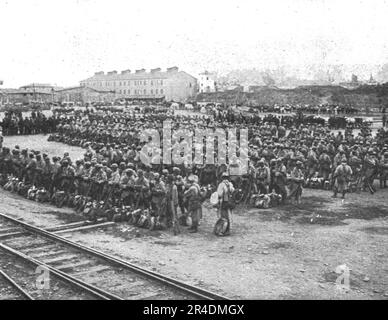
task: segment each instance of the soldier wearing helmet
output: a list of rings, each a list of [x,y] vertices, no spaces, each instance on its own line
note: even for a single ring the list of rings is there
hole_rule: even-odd
[[[59,182],[59,189],[63,191],[65,191],[65,193],[69,193],[73,190],[74,176],[75,172],[73,167],[70,166],[68,161],[67,159],[63,159],[61,163],[61,167],[60,167],[58,172]]]
[[[296,161],[296,166],[292,171],[290,177],[290,198],[294,198],[297,204],[300,204],[301,200],[301,194],[302,196],[304,177],[303,168],[303,164],[300,160]]]
[[[99,163],[97,163],[94,171],[90,177],[90,180],[92,184],[91,189],[91,194],[92,198],[98,201],[101,201],[103,193],[104,187],[107,181],[107,175],[105,171],[103,169],[103,165]]]
[[[219,199],[218,216],[219,219],[225,219],[227,223],[227,226],[224,233],[221,235],[225,236],[230,235],[231,219],[234,207],[233,195],[234,191],[234,185],[230,182],[228,173],[224,172],[222,175],[222,180],[219,184],[217,189],[218,199]]]
[[[144,171],[140,169],[136,172],[138,176],[134,183],[135,192],[136,204],[136,208],[140,208],[144,209],[150,207],[150,183],[148,179],[144,176]]]
[[[334,192],[333,197],[336,198],[338,193],[338,192],[342,193],[342,198],[343,200],[348,189],[349,183],[349,182],[353,173],[351,168],[347,163],[346,157],[343,157],[340,165],[338,165],[334,172],[333,178],[335,182],[334,183]]]
[[[282,203],[285,203],[287,196],[286,184],[287,180],[287,170],[285,165],[283,164],[282,159],[278,158],[275,164],[272,170],[273,170],[273,181],[272,186],[276,193],[281,194],[282,198]]]
[[[388,152],[386,151],[385,151],[382,156],[379,164],[380,166],[380,173],[379,178],[380,184],[380,188],[387,188],[388,170]]]
[[[363,170],[364,172],[364,183],[365,188],[370,191],[371,195],[372,194],[377,191],[373,185],[374,180],[377,176],[378,172],[378,160],[376,156],[376,154],[373,148],[369,148],[367,153],[364,158]]]
[[[166,213],[165,207],[163,203],[165,199],[166,191],[166,187],[164,181],[163,181],[158,173],[154,173],[154,179],[150,185],[151,187],[151,205],[156,217],[159,217],[159,220],[165,228],[167,226]]]
[[[179,203],[179,198],[178,191],[177,187],[175,183],[175,179],[174,175],[170,174],[167,176],[166,187],[166,210],[167,226],[168,226],[172,225],[174,233],[176,236],[179,232],[180,234],[179,221],[177,211]]]
[[[188,187],[184,194],[184,196],[186,199],[188,203],[188,213],[191,217],[192,221],[192,224],[189,230],[192,234],[198,232],[198,228],[200,216],[202,208],[202,205],[200,193],[200,189],[199,185],[195,182],[196,178],[192,175],[191,175],[187,178],[188,186]]]
[[[264,159],[260,159],[257,163],[257,165],[255,171],[255,178],[256,178],[255,182],[256,190],[261,194],[266,194],[268,193],[268,189],[270,182],[271,175],[269,167],[265,165],[265,163]]]

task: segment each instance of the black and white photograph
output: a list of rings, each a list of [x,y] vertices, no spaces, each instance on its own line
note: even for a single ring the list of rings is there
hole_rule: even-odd
[[[388,300],[388,0],[206,0],[187,1],[169,0],[0,0],[0,300],[132,300],[133,312],[149,319],[212,316],[244,317],[252,310],[247,300]]]

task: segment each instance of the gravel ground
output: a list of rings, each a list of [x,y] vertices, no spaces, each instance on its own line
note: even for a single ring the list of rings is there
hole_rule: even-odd
[[[388,295],[388,268],[387,261],[388,209],[386,199],[387,191],[377,192],[373,197],[365,193],[359,195],[353,194],[343,203],[338,199],[330,199],[327,191],[306,190],[303,204],[297,207],[292,205],[264,210],[240,208],[234,216],[231,237],[219,238],[211,234],[215,219],[215,211],[210,208],[205,208],[199,234],[189,234],[185,228],[180,235],[174,236],[170,231],[160,232],[152,232],[121,223],[103,230],[92,230],[64,235],[73,240],[113,254],[145,267],[233,298],[260,299],[386,299]],[[49,226],[74,221],[77,216],[69,210],[65,209],[58,210],[48,205],[38,204],[1,191],[0,198],[2,205],[0,212],[16,217],[21,217],[26,221],[41,226]],[[345,264],[350,268],[350,290],[346,292],[339,290],[335,283],[338,276],[335,272],[336,267]],[[373,205],[367,204],[373,198]]]
[[[0,268],[20,286],[36,300],[94,300],[94,297],[77,289],[73,288],[68,284],[63,282],[55,277],[51,276],[49,282],[49,289],[38,289],[36,284],[38,277],[42,274],[36,271],[35,273],[36,267],[31,265],[20,259],[15,257],[4,251],[0,250],[1,257],[0,260]],[[0,300],[4,300],[27,299],[19,293],[15,288],[10,287],[9,283],[5,283],[4,279],[0,274]]]
[[[304,190],[302,205],[290,205],[264,210],[248,208],[238,208],[233,218],[232,233],[231,237],[219,238],[211,234],[216,218],[214,209],[206,207],[199,233],[190,235],[184,227],[180,235],[175,236],[169,231],[161,232],[139,229],[123,223],[101,230],[92,230],[65,235],[75,241],[100,249],[148,268],[232,298],[243,299],[388,299],[388,243],[387,239],[388,231],[388,188],[371,195],[367,193],[350,194],[345,201],[330,198],[331,192],[316,190]],[[81,218],[68,209],[59,209],[29,201],[0,190],[1,212],[41,226],[49,226],[75,221]],[[336,268],[345,264],[350,270],[350,290],[340,290],[336,282],[339,275],[335,273]],[[60,145],[59,154],[69,147]]]

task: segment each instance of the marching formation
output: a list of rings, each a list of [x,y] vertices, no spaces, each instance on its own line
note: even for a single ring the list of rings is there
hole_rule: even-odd
[[[363,127],[356,135],[350,127],[344,132],[330,130],[327,125],[318,123],[286,126],[263,118],[259,124],[243,118],[219,117],[208,115],[191,116],[166,113],[145,113],[140,110],[129,112],[115,112],[111,110],[100,110],[96,112],[80,112],[61,115],[49,140],[85,148],[83,159],[70,159],[68,152],[61,157],[51,157],[36,150],[2,148],[0,159],[1,184],[7,189],[38,201],[51,201],[58,206],[68,205],[83,213],[89,220],[104,217],[115,221],[126,220],[141,227],[152,229],[172,228],[175,234],[179,233],[182,225],[188,225],[191,232],[197,232],[202,216],[202,204],[207,198],[218,210],[219,219],[213,231],[218,235],[229,235],[231,216],[236,203],[243,203],[261,208],[293,202],[300,203],[303,187],[320,188],[333,191],[333,198],[339,194],[344,198],[347,192],[367,190],[373,194],[377,191],[373,183],[375,179],[380,179],[380,188],[386,188],[388,175],[388,133],[382,128],[374,137],[368,127]],[[141,142],[140,135],[147,129],[155,129],[163,134],[163,123],[166,119],[171,121],[173,129],[198,130],[214,130],[218,128],[248,129],[248,150],[238,149],[240,156],[245,152],[249,159],[247,172],[242,175],[233,175],[232,167],[242,165],[238,158],[228,159],[228,164],[206,163],[198,165],[188,160],[180,163],[162,164],[144,163],[141,156],[146,142]],[[185,143],[178,137],[172,136],[171,147]],[[213,152],[216,159],[223,146],[216,144]],[[205,157],[207,151],[204,147],[202,156]]]

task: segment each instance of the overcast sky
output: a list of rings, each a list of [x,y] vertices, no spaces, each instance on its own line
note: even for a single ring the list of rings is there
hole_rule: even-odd
[[[97,71],[104,71],[177,66],[194,75],[205,69],[219,71],[243,68],[273,68],[280,65],[337,64],[382,64],[388,62],[388,1],[380,0],[359,1],[355,0],[264,0],[199,0],[185,1],[161,0],[0,0],[0,80],[4,81],[4,87],[16,87],[32,82],[52,83],[63,86],[75,85]]]

